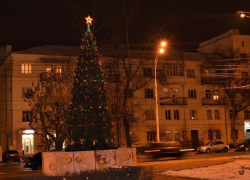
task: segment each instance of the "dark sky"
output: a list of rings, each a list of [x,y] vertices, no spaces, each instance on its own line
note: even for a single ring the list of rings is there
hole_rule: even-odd
[[[240,34],[250,34],[250,19],[242,19],[236,12],[241,10],[244,11],[250,11],[250,0],[142,0],[137,0],[142,3],[136,17],[133,18],[137,24],[151,22],[152,20],[164,17],[174,19],[174,22],[169,29],[175,35],[175,39],[170,43],[177,45],[184,45],[182,51],[193,51],[197,48],[199,43],[221,34],[233,28],[240,30]],[[8,44],[12,45],[14,51],[31,47],[50,44],[51,45],[79,45],[79,42],[72,36],[75,32],[72,25],[73,15],[65,4],[65,2],[70,2],[74,0],[7,0],[5,1],[1,1],[0,10],[0,46],[4,46]],[[87,17],[89,12],[85,12]],[[87,2],[87,0],[82,0],[83,2]]]

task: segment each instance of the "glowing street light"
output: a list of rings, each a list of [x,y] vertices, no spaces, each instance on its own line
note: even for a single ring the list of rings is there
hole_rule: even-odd
[[[250,12],[244,11],[237,11],[238,14],[240,14],[240,17],[243,18],[250,18]]]
[[[156,54],[155,61],[155,96],[156,112],[156,130],[157,142],[160,142],[160,138],[159,133],[160,135],[159,128],[159,121],[158,106],[158,99],[157,84],[157,65],[159,54],[164,53],[164,47],[166,46],[166,42],[162,42],[161,45]]]

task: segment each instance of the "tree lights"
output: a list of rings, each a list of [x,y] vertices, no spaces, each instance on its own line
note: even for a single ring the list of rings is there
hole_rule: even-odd
[[[72,87],[71,93],[72,97],[69,110],[69,114],[67,126],[67,136],[68,144],[66,149],[71,150],[83,150],[104,149],[109,147],[111,136],[111,121],[109,112],[107,108],[107,92],[105,89],[105,83],[102,68],[99,62],[99,55],[97,49],[95,37],[93,35],[90,28],[93,19],[89,15],[86,19],[87,29],[81,43],[80,48],[80,52],[78,58],[77,65],[74,74],[73,89]]]

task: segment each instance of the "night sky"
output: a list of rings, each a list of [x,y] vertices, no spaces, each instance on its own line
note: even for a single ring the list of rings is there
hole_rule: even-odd
[[[238,17],[237,11],[250,11],[250,0],[133,0],[133,2],[137,1],[141,4],[133,19],[133,29],[143,31],[143,27],[157,19],[166,20],[170,18],[173,20],[168,29],[174,37],[170,42],[173,47],[177,47],[182,51],[195,51],[198,47],[199,43],[226,32],[231,29],[239,29],[241,34],[250,34],[250,19]],[[0,47],[9,44],[13,46],[13,51],[21,50],[31,47],[45,45],[79,45],[81,36],[78,28],[72,24],[76,24],[72,11],[69,7],[69,3],[76,1],[86,2],[85,11],[86,13],[82,16],[93,15],[87,4],[88,0],[7,0],[1,1],[0,12]],[[94,0],[101,3],[109,0]],[[99,30],[99,34],[104,34],[106,31]],[[97,45],[100,40],[97,33]]]

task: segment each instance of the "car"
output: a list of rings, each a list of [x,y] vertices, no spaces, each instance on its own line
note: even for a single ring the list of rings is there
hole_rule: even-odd
[[[182,150],[181,152],[181,147],[178,143],[174,142],[167,142],[169,143],[163,142],[154,142],[152,143],[145,143],[137,147],[136,148],[137,157],[140,158],[151,158],[156,159],[168,157],[180,158],[183,154]]]
[[[236,146],[236,151],[245,151],[250,149],[250,139],[246,140],[244,142],[240,143]]]
[[[24,163],[24,168],[31,168],[33,170],[41,170],[42,168],[42,152],[39,152],[35,154],[31,157],[27,157],[26,161]]]
[[[17,150],[7,150],[2,154],[2,158],[3,162],[13,161],[18,162],[20,162],[20,158],[19,153]]]
[[[228,152],[229,148],[229,146],[225,143],[222,141],[211,141],[209,142],[204,145],[197,148],[197,152],[200,153],[204,153],[219,152]]]

